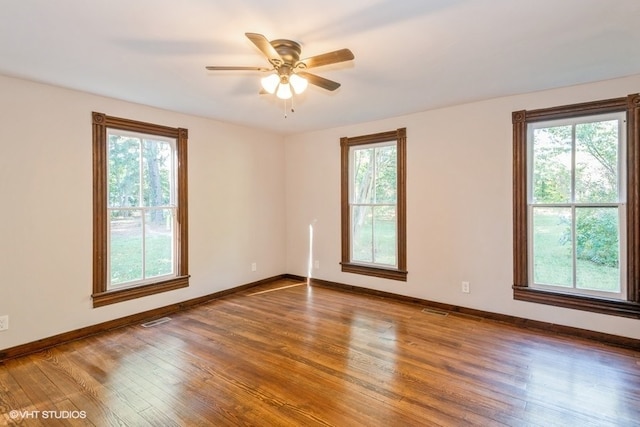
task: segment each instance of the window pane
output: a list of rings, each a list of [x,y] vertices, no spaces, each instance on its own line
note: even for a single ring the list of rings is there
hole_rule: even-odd
[[[597,290],[615,292],[620,292],[619,249],[619,223],[618,208],[576,208],[577,269],[576,273],[577,287],[581,289]]]
[[[373,262],[373,227],[372,208],[368,206],[353,206],[351,222],[353,228],[352,233],[352,261]]]
[[[396,250],[397,246],[396,235],[396,209],[392,206],[379,206],[374,208],[374,236],[375,248],[374,263],[396,266]]]
[[[396,194],[397,190],[397,174],[396,145],[391,146],[381,147],[376,149],[375,153],[376,157],[375,198],[375,203],[395,203],[397,198]]]
[[[146,213],[145,220],[145,270],[146,278],[170,274],[173,273],[173,221],[171,209],[152,209]]]
[[[170,143],[163,141],[144,140],[143,147],[143,193],[145,206],[168,206],[171,202],[171,174],[172,148]]]
[[[533,203],[555,203],[571,201],[571,175],[572,153],[572,125],[537,129],[533,131],[532,169],[533,173],[532,192]]]
[[[536,284],[542,284],[573,287],[573,258],[571,212],[571,208],[537,208],[533,207],[533,225],[533,279]]]
[[[605,121],[580,124],[576,125],[576,202],[618,202],[618,120]]]
[[[351,195],[353,203],[371,203],[373,194],[372,194],[374,178],[373,157],[374,153],[374,149],[353,149],[353,178],[354,182],[352,195]]]
[[[108,169],[108,203],[109,207],[134,207],[139,206],[140,197],[139,193],[140,177],[140,139],[110,134],[108,145],[108,156],[109,160]]]
[[[112,210],[110,214],[110,257],[111,285],[118,285],[123,283],[142,279],[143,251],[141,211],[137,210]]]

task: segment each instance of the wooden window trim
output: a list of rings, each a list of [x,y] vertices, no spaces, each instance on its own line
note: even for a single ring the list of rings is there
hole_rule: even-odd
[[[543,109],[517,111],[512,113],[513,130],[513,212],[514,247],[513,260],[514,275],[513,294],[515,300],[519,300],[625,317],[640,318],[640,122],[640,94],[632,94],[625,97]],[[608,113],[626,111],[627,130],[627,300],[615,300],[581,295],[565,294],[529,287],[528,279],[527,196],[527,125],[534,122]]]
[[[341,266],[342,271],[352,273],[402,281],[407,281],[406,240],[406,128],[400,128],[396,130],[354,137],[344,137],[340,138],[341,152]],[[398,228],[397,235],[398,268],[391,268],[355,263],[351,262],[350,253],[351,242],[350,236],[349,189],[349,150],[351,146],[365,145],[384,142],[397,141],[397,224]]]
[[[189,286],[188,261],[188,205],[187,152],[188,130],[183,128],[175,128],[105,115],[104,113],[92,112],[93,140],[93,235],[93,291],[92,296],[94,308],[119,302],[138,298]],[[107,128],[132,131],[175,138],[177,158],[177,171],[176,175],[178,192],[177,227],[176,233],[178,250],[176,267],[177,275],[173,278],[135,287],[112,290],[108,290],[107,267],[107,161]]]

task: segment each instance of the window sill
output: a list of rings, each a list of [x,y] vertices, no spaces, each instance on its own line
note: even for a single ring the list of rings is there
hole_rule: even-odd
[[[640,304],[633,302],[607,299],[589,296],[564,294],[521,286],[513,286],[515,300],[544,304],[579,310],[624,317],[635,318],[640,318]]]
[[[182,288],[189,286],[189,276],[182,276],[159,282],[140,286],[97,293],[92,294],[93,304],[94,308],[143,297],[169,291]]]
[[[377,277],[382,278],[402,281],[406,282],[408,273],[408,271],[389,268],[378,267],[367,265],[350,263],[342,262],[342,272],[346,272]]]

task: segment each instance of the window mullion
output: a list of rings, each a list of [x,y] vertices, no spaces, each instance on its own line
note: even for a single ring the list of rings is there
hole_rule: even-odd
[[[375,215],[377,199],[375,190],[376,186],[377,176],[377,163],[378,149],[373,147],[372,152],[372,166],[371,195],[371,201],[372,205],[371,210],[372,219],[371,224],[371,251],[373,263],[377,263],[376,256],[376,251],[375,238],[376,240],[375,229],[376,217]]]
[[[576,223],[577,219],[576,208],[575,204],[571,206],[572,236],[572,286],[574,290],[577,289],[577,225]]]
[[[145,207],[141,209],[142,238],[142,276],[143,280],[147,280],[146,267],[146,252],[147,254],[146,247],[146,227],[147,227],[146,223],[147,209],[149,209]]]
[[[577,125],[573,124],[571,134],[571,192],[570,190],[571,203],[575,205],[576,199],[576,126]]]
[[[577,151],[576,142],[576,126],[574,122],[571,131],[571,189],[570,194],[571,202],[572,246],[572,288],[577,290],[577,227],[576,220],[577,222],[576,207],[576,149]]]
[[[140,138],[139,161],[139,205],[141,217],[141,232],[142,270],[142,280],[146,280],[146,206],[144,200],[144,190],[143,192],[144,184],[144,160],[143,162],[144,157],[143,153],[144,147],[144,143],[142,138]]]

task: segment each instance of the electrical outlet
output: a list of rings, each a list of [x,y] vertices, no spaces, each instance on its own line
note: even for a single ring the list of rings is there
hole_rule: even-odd
[[[2,315],[4,316],[0,316],[0,331],[8,330],[9,328],[9,316],[7,315]]]
[[[315,260],[314,263],[314,267],[315,269],[319,269],[320,267],[320,262],[319,260]]]
[[[254,261],[251,265],[251,271],[253,272],[257,271],[257,263],[255,262]]]
[[[461,291],[464,293],[470,293],[470,283],[467,281],[463,281],[461,284]]]

